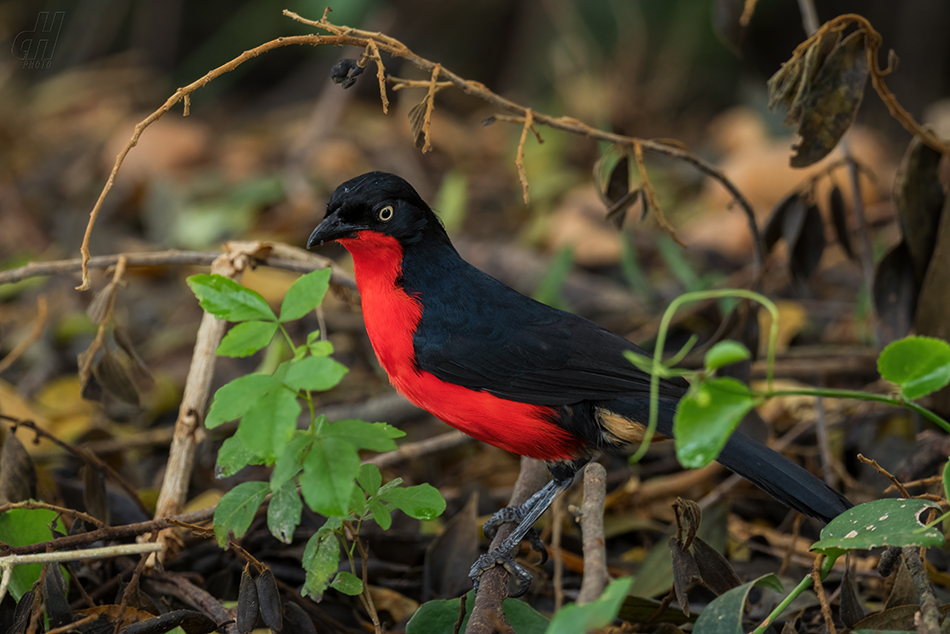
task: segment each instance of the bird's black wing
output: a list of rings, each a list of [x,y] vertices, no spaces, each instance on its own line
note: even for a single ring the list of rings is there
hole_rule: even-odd
[[[417,280],[423,307],[423,314],[414,336],[416,361],[420,368],[447,382],[485,391],[500,397],[520,402],[550,405],[563,405],[586,400],[605,400],[649,393],[650,376],[632,365],[623,354],[627,350],[647,354],[634,344],[581,317],[547,306],[527,297],[463,262],[459,269]],[[660,393],[663,400],[678,400],[689,386],[683,379],[661,380]]]

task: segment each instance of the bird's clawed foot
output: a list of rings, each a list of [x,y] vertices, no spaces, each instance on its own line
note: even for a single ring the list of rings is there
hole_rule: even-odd
[[[497,565],[503,566],[516,581],[517,585],[514,592],[509,592],[509,597],[516,598],[525,594],[529,588],[533,577],[524,567],[517,563],[512,555],[502,547],[489,552],[480,556],[473,565],[469,575],[473,583],[474,591],[478,592],[481,576],[485,572]]]
[[[532,507],[527,504],[502,508],[490,517],[483,526],[485,535],[489,540],[493,540],[500,525],[511,522],[517,524],[523,521]],[[548,552],[537,530],[531,527],[524,536],[535,551],[541,554],[540,565],[544,565],[548,559]]]

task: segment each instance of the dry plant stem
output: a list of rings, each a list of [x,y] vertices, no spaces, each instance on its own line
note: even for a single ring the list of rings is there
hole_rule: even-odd
[[[496,566],[482,574],[478,592],[465,634],[492,634],[499,623],[506,623],[501,603],[507,596],[509,574],[502,566]],[[517,505],[526,501],[547,482],[550,476],[544,463],[530,458],[522,458],[520,472],[509,505]],[[500,526],[488,550],[499,547],[515,528],[513,524],[507,523]]]
[[[431,119],[434,109],[434,101],[439,74],[441,71],[441,65],[437,63],[433,69],[426,98],[426,109],[423,121],[424,144],[421,150],[423,154],[431,150]]]
[[[604,510],[606,494],[606,471],[600,463],[592,462],[584,469],[584,494],[580,518],[583,542],[584,573],[577,601],[579,605],[594,601],[602,594],[608,580],[604,528]]]
[[[204,433],[202,424],[205,416],[216,359],[216,351],[227,327],[227,323],[206,312],[202,318],[198,331],[197,338],[172,441],[164,479],[156,506],[155,517],[166,517],[179,514],[185,503],[192,470],[195,450]],[[219,256],[211,266],[211,271],[237,281],[250,262],[250,257],[242,253],[230,253]],[[170,532],[164,530],[158,541],[174,552]]]
[[[293,45],[343,45],[366,46],[365,40],[343,36],[302,35],[302,36],[281,37],[244,52],[230,61],[207,73],[201,78],[179,89],[167,99],[163,105],[136,125],[130,139],[117,156],[110,174],[91,212],[81,245],[82,265],[82,281],[76,290],[88,290],[90,286],[88,263],[91,257],[89,246],[93,228],[106,196],[112,188],[116,176],[128,153],[137,143],[145,129],[160,118],[179,102],[217,77],[233,70],[245,62],[273,49]]]
[[[815,398],[815,400],[817,444],[820,452],[822,477],[826,484],[832,487],[835,485],[835,472],[833,466],[834,461],[831,449],[827,425],[827,420],[825,414],[823,398],[819,396]]]
[[[99,618],[99,614],[91,614],[74,622],[47,631],[46,634],[65,634],[69,632],[82,631],[81,626],[96,620]]]
[[[661,228],[665,230],[677,244],[683,247],[687,246],[676,234],[674,228],[667,222],[656,197],[655,191],[649,179],[644,160],[642,142],[634,139],[633,145],[634,155],[642,187],[648,204]],[[753,244],[758,245],[760,241],[757,227],[753,217],[751,221],[751,229],[753,237]],[[760,270],[762,261],[761,254],[756,254],[756,270]]]
[[[40,509],[53,511],[61,515],[69,515],[74,516],[98,528],[103,528],[107,525],[94,517],[85,513],[43,502],[32,501],[3,504],[0,508],[0,514],[12,509]]]
[[[365,460],[364,463],[374,464],[380,467],[388,466],[409,460],[414,459],[471,442],[472,438],[456,431],[452,431],[424,440],[401,445],[397,450],[377,455]]]
[[[911,497],[904,485],[897,480],[897,478],[882,467],[873,459],[869,459],[859,453],[857,457],[860,461],[872,467],[879,473],[890,480],[897,489],[902,497],[906,498]]]
[[[838,634],[835,627],[831,610],[822,582],[821,571],[822,564],[824,560],[824,556],[818,556],[815,560],[811,576],[813,580],[813,586],[820,603],[827,630],[831,634]]]
[[[914,582],[921,608],[917,630],[918,634],[940,634],[940,613],[935,595],[928,575],[925,568],[922,556],[922,550],[915,546],[906,546],[901,549],[906,564]]]
[[[109,541],[142,535],[150,532],[167,528],[174,525],[172,520],[177,520],[189,523],[195,523],[209,521],[213,518],[214,506],[198,511],[186,513],[170,519],[162,518],[134,524],[107,527],[87,532],[64,536],[45,542],[18,547],[0,546],[0,556],[44,553],[48,550],[56,552],[63,550],[74,550],[99,541]]]
[[[529,186],[524,163],[524,155],[525,145],[529,130],[531,130],[534,116],[532,109],[525,109],[524,122],[516,153],[515,163],[519,179],[522,186],[523,194],[523,198],[526,205],[529,203]]]
[[[48,310],[46,296],[40,295],[37,299],[37,316],[33,323],[33,328],[29,336],[17,344],[9,354],[0,361],[0,374],[11,366],[29,347],[39,339],[46,321]]]
[[[92,257],[87,263],[87,269],[109,268],[116,265],[120,258],[126,258],[126,267],[179,266],[208,266],[221,254],[217,252],[199,252],[171,250],[151,253],[132,253]],[[257,263],[294,272],[304,273],[323,268],[332,268],[332,282],[355,290],[355,281],[350,274],[342,270],[328,259],[300,250],[308,255],[309,259],[266,256],[259,257]],[[82,271],[82,259],[76,259],[42,262],[33,262],[18,268],[0,272],[0,285],[17,282],[34,277],[45,276]],[[272,247],[276,251],[297,248],[277,243],[258,242],[265,247]]]
[[[2,570],[2,581],[0,581],[0,601],[5,595],[15,565],[42,563],[55,563],[91,559],[98,559],[146,553],[157,552],[161,549],[160,545],[152,543],[153,544],[127,544],[80,550],[61,550],[54,552],[44,552],[20,555],[16,554],[5,555],[0,558],[0,570]]]

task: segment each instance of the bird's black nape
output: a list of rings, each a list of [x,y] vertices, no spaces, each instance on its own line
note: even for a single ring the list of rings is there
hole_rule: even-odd
[[[410,184],[400,177],[386,172],[375,171],[358,176],[339,185],[328,200],[326,216],[311,236],[308,247],[330,240],[350,237],[363,230],[373,231],[394,237],[404,246],[425,241],[438,243],[449,244],[449,239],[440,220]]]

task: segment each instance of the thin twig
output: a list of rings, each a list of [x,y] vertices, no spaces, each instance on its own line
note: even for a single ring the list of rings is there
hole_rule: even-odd
[[[860,461],[872,467],[879,473],[889,479],[899,492],[901,496],[907,498],[911,497],[904,485],[892,474],[878,464],[875,460],[867,458],[860,453],[856,456]]]
[[[421,150],[423,154],[427,153],[431,148],[431,120],[434,109],[434,101],[439,75],[441,71],[441,64],[436,64],[432,71],[431,77],[426,98],[426,108],[423,121],[424,144]]]
[[[529,204],[529,186],[524,163],[524,153],[528,132],[532,127],[534,117],[533,112],[530,108],[525,110],[524,117],[524,122],[516,152],[515,163],[520,183],[521,183],[523,192],[523,197],[525,204]]]
[[[825,558],[823,555],[816,557],[811,574],[814,589],[819,601],[827,630],[831,634],[837,634],[837,633],[828,599],[823,586],[823,580],[821,574],[821,568]]]
[[[332,275],[331,281],[342,286],[355,289],[355,281],[351,274],[344,271],[329,259],[286,245],[261,241],[257,243],[261,248],[255,258],[255,264],[261,264],[294,272],[304,273],[323,268],[331,267]],[[158,252],[128,253],[92,257],[86,262],[87,269],[106,269],[116,265],[120,258],[125,258],[127,267],[180,266],[194,265],[201,266],[209,266],[222,253],[170,250]],[[0,285],[17,282],[34,277],[54,275],[81,271],[83,263],[81,258],[44,262],[33,262],[18,268],[0,272]],[[291,250],[301,252],[301,257],[286,257]],[[232,242],[225,245],[242,244]]]
[[[584,469],[584,494],[580,518],[583,539],[584,573],[577,601],[578,604],[588,603],[600,597],[608,581],[604,528],[604,510],[606,494],[606,471],[600,463],[592,462]]]

